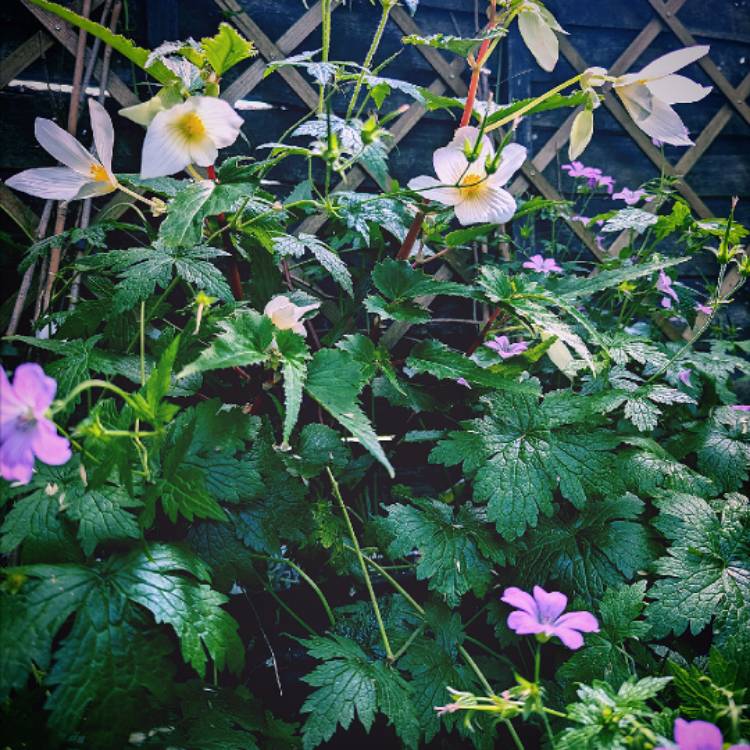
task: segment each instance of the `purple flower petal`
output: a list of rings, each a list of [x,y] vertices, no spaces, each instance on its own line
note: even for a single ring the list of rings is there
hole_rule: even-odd
[[[26,363],[18,366],[14,372],[13,385],[13,390],[18,399],[29,406],[33,407],[35,412],[40,415],[49,407],[56,393],[57,385],[54,379],[47,376],[39,365],[32,363]]]
[[[533,596],[538,608],[540,620],[549,623],[553,623],[561,614],[567,605],[568,600],[566,595],[560,592],[548,592],[539,586],[534,586],[533,592]]]
[[[580,632],[571,628],[554,626],[552,629],[552,635],[559,638],[566,647],[572,650],[577,650],[583,645],[584,641],[583,637]]]
[[[543,633],[547,631],[548,626],[540,622],[535,616],[519,610],[515,610],[507,617],[507,623],[508,627],[520,635],[534,634]]]
[[[681,369],[677,374],[678,380],[688,387],[692,387],[691,378],[691,370],[687,369]]]
[[[70,445],[67,439],[57,434],[57,429],[51,421],[43,418],[39,420],[30,443],[31,448],[38,459],[44,463],[57,466],[65,464],[72,457]]]
[[[722,750],[723,742],[720,730],[713,724],[703,721],[689,721],[679,718],[675,721],[674,735],[675,741],[681,750]]]
[[[517,587],[507,587],[501,597],[501,601],[525,612],[533,616],[538,617],[538,608],[535,600],[531,595]]]
[[[587,611],[573,611],[562,615],[555,622],[555,626],[563,626],[585,632],[599,632],[600,628],[599,623],[595,616],[591,613]]]
[[[709,305],[701,303],[695,305],[695,309],[696,311],[705,315],[711,315],[713,312],[713,308]]]
[[[731,408],[736,411],[745,412],[750,412],[750,405],[732,405]]]
[[[0,473],[5,480],[16,481],[26,485],[31,479],[34,462],[34,454],[28,441],[23,434],[17,431],[11,431],[9,435],[4,435],[0,450]]]

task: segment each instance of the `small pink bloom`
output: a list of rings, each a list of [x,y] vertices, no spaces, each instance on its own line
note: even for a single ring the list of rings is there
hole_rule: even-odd
[[[600,174],[595,177],[594,184],[592,184],[592,179],[589,179],[589,183],[588,183],[590,187],[605,187],[608,193],[612,195],[614,188],[614,178],[610,176]]]
[[[522,264],[522,267],[547,275],[551,272],[562,272],[563,269],[557,265],[556,261],[552,258],[545,258],[539,254],[535,254],[527,261]]]
[[[701,303],[695,305],[695,310],[700,313],[706,315],[711,315],[713,312],[713,307],[709,305]]]
[[[516,587],[508,587],[500,600],[516,608],[508,617],[507,623],[509,628],[515,631],[518,635],[533,634],[559,638],[562,643],[571,650],[577,650],[584,644],[582,633],[599,632],[599,623],[592,613],[584,611],[576,611],[563,614],[568,602],[567,596],[560,592],[548,592],[536,585],[533,590],[533,596]]]
[[[571,217],[571,221],[577,221],[587,225],[590,220],[590,217],[588,217],[581,215],[574,215],[572,216]]]
[[[35,458],[49,465],[64,465],[72,457],[68,440],[58,435],[56,426],[45,415],[55,396],[57,385],[53,378],[46,376],[39,364],[25,363],[16,368],[12,385],[8,379],[4,370],[0,367],[0,475],[7,480],[26,484],[31,480]]]
[[[750,405],[732,405],[732,409],[736,411],[745,412],[750,412]]]
[[[456,380],[456,383],[466,388],[471,390],[471,386],[465,378],[461,377]]]
[[[688,387],[692,386],[690,378],[691,378],[691,369],[681,369],[677,374],[678,380]]]
[[[491,341],[485,343],[486,346],[494,351],[503,359],[507,359],[519,355],[528,349],[528,343],[523,341],[510,344],[508,336],[499,336]]]
[[[450,714],[455,712],[461,709],[463,707],[457,703],[453,703],[442,706],[437,706],[433,709],[437,712],[437,716],[442,716],[446,714]]]
[[[628,205],[636,205],[646,193],[644,190],[640,189],[633,191],[625,187],[618,192],[613,194],[612,197],[615,200],[623,200]]]
[[[674,740],[680,750],[722,750],[724,746],[721,732],[718,727],[708,722],[698,720],[689,722],[678,717],[674,725]],[[750,750],[750,745],[742,743],[732,746],[727,750]],[[655,750],[667,750],[662,747]]]
[[[569,176],[573,178],[584,177],[589,177],[589,173],[592,168],[585,167],[583,163],[579,161],[574,161],[571,163],[562,165],[561,169],[567,172]]]
[[[656,285],[656,289],[664,295],[661,301],[661,306],[666,309],[670,309],[672,306],[672,300],[679,303],[679,299],[676,293],[672,287],[672,279],[661,269],[659,272],[659,276]]]

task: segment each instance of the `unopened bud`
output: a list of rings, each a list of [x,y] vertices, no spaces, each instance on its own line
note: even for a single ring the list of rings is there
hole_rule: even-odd
[[[739,272],[743,277],[750,277],[750,256],[746,255],[742,255],[744,256],[739,260],[738,264]]]
[[[501,152],[499,151],[491,158],[487,158],[485,162],[485,170],[487,175],[494,174],[499,168],[502,157]]]
[[[722,240],[716,253],[718,262],[722,265],[728,264],[739,252],[739,248],[736,246],[730,246],[729,243]]]
[[[283,205],[280,201],[276,200],[272,205],[272,209],[277,212],[280,212],[284,210]]]
[[[467,138],[463,145],[463,151],[464,155],[469,163],[472,163],[476,161],[479,155],[476,145],[471,143]]]
[[[167,210],[167,206],[166,202],[158,198],[151,198],[151,212],[152,216],[157,217],[163,215]]]
[[[734,210],[739,202],[739,196],[733,196],[732,198],[731,205],[731,209]]]

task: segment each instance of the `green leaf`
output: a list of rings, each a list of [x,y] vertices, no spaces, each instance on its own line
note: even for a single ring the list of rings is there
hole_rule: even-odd
[[[203,231],[203,222],[208,217],[237,210],[241,206],[250,207],[262,205],[253,196],[254,185],[247,183],[219,183],[208,180],[194,182],[179,191],[169,205],[168,214],[158,229],[160,239],[166,247],[190,247],[201,242]],[[270,208],[270,204],[259,211]]]
[[[409,687],[395,671],[381,662],[372,662],[361,648],[353,641],[338,635],[319,637],[303,642],[311,656],[325,661],[302,679],[315,689],[302,706],[302,713],[309,714],[302,728],[304,750],[311,750],[332,737],[339,726],[347,730],[356,716],[368,734],[371,729],[377,712],[382,712],[388,718],[407,747],[415,748],[419,733],[419,727],[412,707]]]
[[[557,677],[567,683],[578,682],[586,683],[601,678],[617,687],[631,676],[631,664],[627,649],[629,640],[642,640],[650,633],[650,625],[640,618],[645,607],[646,581],[640,581],[631,585],[609,588],[602,598],[597,613],[600,625],[600,632],[587,634],[583,648],[573,654],[557,672]]]
[[[625,580],[632,580],[638,571],[647,569],[654,556],[647,529],[640,517],[645,505],[636,495],[627,494],[618,498],[591,501],[568,522],[558,519],[542,520],[536,530],[527,536],[528,553],[522,556],[521,577],[525,582],[542,584],[548,580],[554,580],[565,590],[574,591],[592,602],[602,594],[606,587],[620,584]]]
[[[236,64],[257,54],[256,50],[252,42],[241,36],[234,27],[226,23],[222,22],[217,33],[212,37],[201,38],[201,46],[210,65],[220,77]]]
[[[722,407],[715,410],[710,419],[703,424],[698,434],[699,442],[697,451],[698,469],[713,480],[722,491],[738,490],[748,479],[748,467],[750,463],[750,438],[740,412],[733,410],[729,407]]]
[[[499,26],[479,34],[474,37],[467,38],[439,33],[424,37],[417,34],[412,34],[402,37],[402,43],[409,45],[427,46],[452,52],[462,57],[467,57],[470,52],[485,40],[502,37],[507,33],[506,29]]]
[[[655,583],[648,594],[653,601],[648,608],[647,615],[657,637],[673,632],[679,636],[688,629],[695,636],[711,623],[716,642],[721,643],[737,633],[747,633],[750,626],[750,509],[747,498],[738,494],[730,494],[716,504],[722,510],[718,514],[707,500],[691,495],[672,493],[656,501],[661,513],[653,525],[672,543],[667,555],[656,562],[656,571],[662,578]]]
[[[137,46],[129,39],[121,35],[114,33],[105,27],[72,11],[57,3],[49,0],[30,0],[34,4],[43,9],[82,29],[103,41],[106,45],[110,46],[161,83],[166,85],[180,79],[160,61],[156,61],[147,67],[146,65],[150,52],[146,49]]]
[[[0,699],[5,700],[11,689],[24,687],[33,665],[42,670],[46,670],[50,662],[53,638],[72,613],[78,610],[95,581],[93,572],[76,565],[36,565],[5,571],[21,587],[17,593],[0,592],[0,622],[4,623],[0,631]]]
[[[347,352],[340,350],[322,349],[315,354],[309,366],[307,382],[305,388],[309,395],[325,409],[361,443],[386,469],[392,478],[394,471],[383,450],[369,421],[358,403],[358,396],[365,383],[362,367]]]
[[[471,508],[463,505],[455,515],[451,507],[441,502],[415,499],[410,506],[398,504],[389,505],[386,526],[395,537],[389,547],[389,555],[399,557],[409,554],[416,548],[420,554],[416,572],[417,580],[428,580],[429,588],[442,594],[450,607],[458,606],[462,596],[470,590],[479,598],[485,595],[493,580],[492,570],[495,565],[505,565],[505,553],[491,531]]]
[[[244,661],[244,647],[236,632],[237,622],[221,608],[228,599],[204,583],[197,583],[179,574],[187,572],[204,581],[208,579],[207,570],[201,561],[186,551],[163,544],[156,544],[143,551],[136,551],[113,566],[113,580],[128,599],[141,605],[151,612],[157,622],[170,624],[180,640],[182,657],[203,678],[208,654],[220,671],[226,666],[236,672]]]
[[[125,509],[141,506],[141,502],[130,496],[123,488],[106,485],[99,488],[80,492],[68,492],[66,498],[66,515],[79,523],[78,537],[85,554],[90,555],[101,541],[135,539],[141,537],[136,517]]]
[[[488,519],[495,522],[499,532],[509,541],[523,534],[527,526],[536,526],[540,514],[551,516],[554,491],[560,490],[562,496],[581,509],[590,495],[615,495],[623,490],[622,481],[611,469],[611,452],[620,441],[616,435],[586,423],[589,417],[585,398],[571,395],[566,398],[568,405],[564,413],[560,411],[560,400],[548,397],[540,404],[533,395],[497,393],[482,398],[488,416],[463,423],[463,431],[453,431],[432,450],[429,461],[450,466],[463,463],[464,471],[474,475],[474,499],[487,505]]]
[[[274,326],[270,319],[252,310],[239,310],[232,317],[218,323],[221,331],[208,348],[203,350],[198,359],[188,365],[178,374],[178,378],[183,378],[196,372],[257,364],[267,361],[269,357],[268,350],[274,338]]]
[[[46,683],[53,687],[45,706],[50,712],[49,723],[62,737],[71,734],[86,716],[88,725],[107,727],[102,733],[112,742],[125,743],[134,723],[134,717],[144,704],[150,706],[164,701],[170,689],[170,677],[174,670],[170,659],[172,647],[164,634],[144,627],[123,596],[104,587],[95,587],[77,611],[73,627],[55,654],[54,664]]]
[[[277,347],[283,363],[282,370],[284,378],[285,410],[283,429],[282,443],[286,445],[296,424],[302,401],[303,388],[307,372],[307,362],[311,356],[303,337],[290,330],[276,332]]]
[[[441,342],[433,340],[425,340],[417,344],[412,350],[406,362],[407,366],[416,372],[429,374],[439,379],[457,380],[461,378],[474,385],[501,389],[510,392],[537,395],[539,386],[533,380],[521,381],[515,378],[524,368],[519,366],[500,364],[484,369],[463,353],[453,349]]]
[[[684,257],[680,258],[665,258],[638,265],[634,265],[600,271],[595,276],[565,277],[554,286],[554,294],[559,295],[569,302],[590,296],[601,291],[615,287],[624,282],[652,275],[660,270],[686,262],[689,258]]]
[[[353,297],[353,285],[351,275],[344,261],[325,244],[313,235],[300,233],[298,237],[290,235],[284,235],[274,238],[273,243],[274,250],[282,256],[302,257],[308,250],[325,269],[330,273],[333,278],[349,295]]]
[[[421,296],[446,294],[446,295],[469,296],[473,290],[471,286],[455,282],[438,280],[413,267],[406,261],[390,259],[377,264],[373,270],[372,277],[375,287],[390,301],[397,301]]]

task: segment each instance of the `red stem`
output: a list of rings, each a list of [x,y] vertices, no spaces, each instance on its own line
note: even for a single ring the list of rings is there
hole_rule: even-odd
[[[472,73],[468,90],[466,103],[462,115],[459,127],[466,127],[470,122],[475,100],[483,62],[490,44],[490,40],[486,39],[481,44]]]
[[[222,232],[222,240],[225,250],[230,253],[229,266],[228,270],[230,286],[235,300],[239,301],[243,299],[243,292],[239,267],[228,237],[225,232]],[[207,167],[208,177],[215,182],[218,180],[215,168],[212,164]],[[219,224],[223,227],[227,226],[225,214],[223,212],[218,215]]]
[[[466,356],[471,356],[481,344],[490,328],[494,323],[499,315],[501,310],[499,306],[493,310],[479,335],[466,351]]]
[[[396,259],[399,260],[406,260],[409,256],[415,241],[420,232],[425,216],[424,212],[419,211],[414,218],[406,236],[397,254]]]

